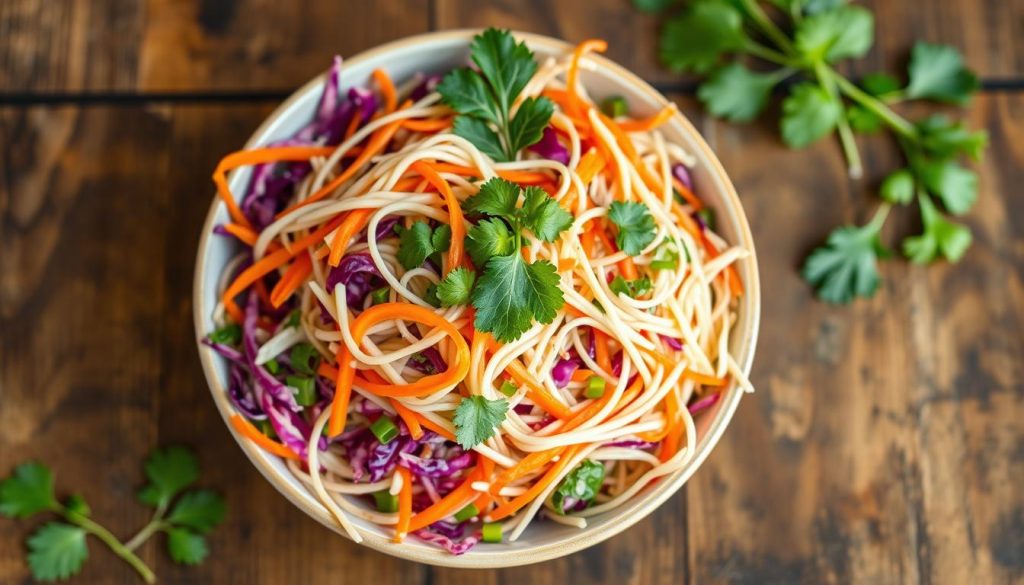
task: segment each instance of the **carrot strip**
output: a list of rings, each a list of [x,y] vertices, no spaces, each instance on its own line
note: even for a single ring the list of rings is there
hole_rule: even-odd
[[[435,423],[426,417],[416,412],[416,416],[421,426],[436,433],[450,441],[456,441],[456,436],[444,427]]]
[[[280,307],[302,285],[312,272],[312,262],[308,253],[297,257],[295,261],[289,267],[271,292],[270,299],[271,303],[274,308]]]
[[[564,452],[568,448],[563,446],[543,451],[534,452],[530,453],[513,466],[499,473],[493,482],[491,482],[490,493],[493,495],[497,495],[501,488],[509,483],[527,475],[539,469],[550,462],[553,458]]]
[[[327,428],[328,437],[332,438],[343,432],[346,422],[354,375],[354,370],[351,364],[352,356],[346,344],[342,342],[338,344],[337,355],[338,370],[335,379],[335,393],[330,407],[331,413]]]
[[[577,265],[576,260],[572,258],[564,258],[559,260],[558,269],[559,272],[563,272],[571,270]]]
[[[465,234],[465,228],[460,204],[452,191],[450,186],[431,165],[422,161],[417,161],[411,165],[411,168],[422,176],[442,194],[447,206],[451,231],[451,242],[447,253],[448,259],[448,266],[446,274],[461,265],[463,256]]]
[[[412,476],[410,471],[403,467],[398,467],[397,471],[400,475],[402,479],[402,485],[398,495],[398,521],[396,525],[396,532],[394,538],[394,542],[401,542],[410,530],[410,524],[412,517],[412,501],[413,497],[412,488]]]
[[[409,531],[414,532],[452,515],[457,512],[476,496],[471,484],[479,479],[478,472],[474,469],[468,475],[466,480],[446,496],[431,506],[414,515],[410,522]]]
[[[452,125],[453,117],[443,117],[445,118],[427,119],[406,119],[403,124],[403,128],[416,132],[436,132],[447,129]]]
[[[528,373],[523,365],[517,360],[513,360],[506,369],[509,374],[518,384],[527,386],[527,397],[547,412],[560,419],[569,418],[572,414],[569,409],[550,394],[547,389],[537,383]]]
[[[676,178],[672,178],[672,182],[673,186],[683,199],[687,201],[694,209],[694,211],[698,211],[703,208],[703,204],[701,200],[697,198],[695,194]]]
[[[353,136],[361,123],[362,119],[362,114],[357,111],[353,113],[347,128],[342,142],[346,141]],[[350,149],[345,155],[357,155],[359,154],[352,151],[355,149]]]
[[[406,407],[398,400],[391,398],[389,402],[396,411],[408,429],[412,439],[420,439],[423,435],[423,430],[418,418],[415,416],[415,412]]]
[[[298,161],[307,160],[316,156],[329,156],[336,148],[331,147],[282,146],[284,147],[270,147],[248,150],[237,151],[229,154],[222,158],[215,169],[212,178],[217,188],[218,194],[225,203],[234,222],[246,228],[253,229],[251,224],[238,206],[229,188],[226,177],[227,172],[239,167],[282,161]]]
[[[479,473],[481,481],[489,482],[493,473],[495,466],[495,462],[479,453],[477,453]],[[474,502],[474,504],[479,511],[483,511],[490,505],[492,498],[490,494],[485,492],[480,494]]]
[[[587,152],[580,160],[576,168],[576,173],[584,185],[588,185],[593,179],[605,166],[607,162],[597,149],[592,147]]]
[[[571,375],[571,381],[579,383],[586,382],[590,377],[594,375],[593,371],[586,369],[578,369]]]
[[[554,465],[537,481],[525,492],[507,503],[490,512],[489,517],[491,521],[499,520],[513,514],[533,500],[551,484],[565,469],[580,450],[580,445],[575,445],[568,448],[560,457],[559,461]]]
[[[618,262],[617,265],[624,279],[631,280],[635,280],[639,278],[639,274],[636,266],[632,259],[627,256]]]
[[[664,108],[656,114],[647,118],[635,120],[630,120],[618,122],[619,127],[626,132],[642,132],[652,130],[662,125],[670,119],[675,114],[677,110],[673,104]]]
[[[281,443],[272,440],[261,432],[247,420],[239,414],[232,414],[229,420],[232,426],[237,432],[253,442],[258,446],[268,452],[281,457],[288,458],[300,461],[303,460],[290,449]]]
[[[226,223],[221,227],[230,234],[251,247],[254,246],[258,238],[258,234],[253,229],[234,223]]]
[[[330,245],[330,251],[328,259],[328,263],[332,266],[338,266],[350,240],[358,233],[364,229],[375,209],[368,208],[364,209],[355,209],[347,213],[345,218],[340,225],[336,234]]]
[[[691,380],[699,384],[709,386],[721,386],[725,385],[727,381],[726,379],[715,376],[699,373],[687,368],[683,373],[683,377]]]
[[[380,90],[385,100],[385,105],[384,112],[391,113],[395,110],[397,103],[397,95],[395,87],[387,72],[380,68],[373,70],[372,75]]]
[[[609,340],[609,336],[602,331],[596,328],[590,329],[595,339],[595,361],[605,372],[610,374],[612,370],[610,355]]]
[[[546,181],[550,181],[550,177],[541,172],[510,170],[496,170],[498,176],[507,180],[521,184],[527,185],[532,184],[540,184]],[[429,163],[437,172],[441,172],[454,174],[462,176],[472,176],[479,177],[483,174],[477,169],[470,167],[440,162]]]
[[[567,75],[567,82],[566,111],[571,116],[579,118],[585,118],[584,113],[584,104],[577,92],[579,69],[579,61],[585,54],[592,51],[603,52],[607,50],[607,44],[604,40],[596,39],[582,41],[575,49]],[[585,124],[584,127],[589,129],[589,124]]]

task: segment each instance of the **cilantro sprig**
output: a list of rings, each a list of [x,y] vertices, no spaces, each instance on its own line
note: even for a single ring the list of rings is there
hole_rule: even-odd
[[[462,398],[455,412],[453,422],[456,428],[456,438],[458,443],[466,449],[470,449],[478,445],[493,435],[496,429],[505,419],[509,406],[508,400],[501,398],[492,400],[479,396],[470,396]]]
[[[554,111],[554,104],[545,97],[534,97],[523,99],[514,115],[511,111],[516,100],[537,69],[533,54],[523,42],[517,43],[509,31],[490,28],[473,38],[471,45],[471,58],[478,68],[479,72],[469,68],[454,69],[445,76],[437,88],[443,102],[457,112],[453,125],[454,133],[468,140],[495,161],[502,162],[514,160],[519,151],[538,142]]]
[[[149,482],[138,494],[142,502],[155,508],[153,519],[131,539],[123,543],[107,529],[91,518],[92,511],[81,495],[71,495],[62,502],[56,497],[52,470],[37,462],[29,462],[16,467],[12,475],[0,483],[0,515],[22,519],[47,511],[63,518],[65,522],[52,521],[42,526],[27,539],[27,562],[34,578],[40,581],[61,580],[78,573],[88,557],[87,536],[94,536],[135,569],[147,583],[155,583],[156,575],[134,552],[156,532],[166,532],[168,551],[174,561],[185,564],[195,564],[202,561],[208,550],[203,536],[223,520],[225,509],[221,496],[209,490],[183,491],[197,481],[199,474],[198,462],[193,454],[183,447],[171,447],[153,452],[146,462],[145,471]]]
[[[860,227],[843,226],[834,230],[825,243],[808,257],[802,272],[824,301],[845,303],[859,296],[872,296],[879,286],[877,260],[883,257],[879,236],[890,206],[919,204],[924,232],[903,240],[903,255],[915,262],[931,262],[941,257],[953,263],[963,256],[971,241],[970,230],[943,214],[964,215],[977,200],[978,176],[960,163],[965,158],[979,160],[987,144],[986,132],[974,132],[940,114],[913,122],[893,109],[904,101],[919,99],[964,106],[979,87],[978,79],[965,65],[961,54],[954,47],[918,42],[912,49],[905,83],[888,74],[871,74],[854,83],[836,71],[841,60],[864,57],[874,42],[874,15],[868,10],[841,0],[691,0],[667,20],[660,37],[660,57],[669,68],[708,75],[696,94],[713,115],[735,122],[751,121],[763,111],[776,87],[784,91],[780,129],[783,142],[793,148],[802,148],[835,133],[847,159],[850,178],[858,179],[864,173],[855,135],[887,128],[896,138],[908,164],[892,173],[881,186],[882,205],[872,222]],[[659,11],[682,3],[674,0],[633,0],[640,10]],[[753,69],[746,64],[753,59],[760,63]]]

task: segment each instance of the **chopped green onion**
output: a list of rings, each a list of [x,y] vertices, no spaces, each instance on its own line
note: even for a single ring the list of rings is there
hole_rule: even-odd
[[[620,96],[611,96],[604,100],[601,105],[601,109],[604,114],[612,118],[617,118],[626,115],[628,112],[628,105],[625,99]]]
[[[209,335],[210,341],[217,344],[236,345],[241,342],[242,334],[241,327],[237,324],[231,323],[217,329]]]
[[[387,287],[382,287],[372,291],[371,294],[372,304],[375,305],[382,304],[388,302],[390,289]]]
[[[587,386],[583,394],[588,398],[595,399],[602,397],[605,391],[606,383],[602,377],[596,375],[592,375],[587,380]]]
[[[277,439],[276,433],[272,425],[268,419],[264,419],[262,420],[256,421],[256,426],[261,433],[272,439]]]
[[[677,260],[667,260],[653,260],[649,263],[651,268],[657,270],[670,269],[674,269],[678,267],[678,263]]]
[[[382,416],[373,423],[370,428],[372,432],[377,438],[382,445],[388,443],[397,437],[399,433],[399,429],[391,419],[386,416]]]
[[[278,361],[274,357],[264,364],[265,369],[273,375],[280,373],[281,367]]]
[[[499,390],[503,394],[509,397],[511,397],[515,395],[518,389],[516,385],[508,380],[504,380]]]
[[[286,327],[299,327],[301,320],[301,315],[298,310],[294,310],[289,314],[285,323]]]
[[[313,378],[309,377],[294,375],[290,375],[286,377],[286,384],[295,389],[295,393],[296,403],[301,406],[313,406],[316,402],[315,382]]]
[[[459,522],[465,521],[477,516],[479,513],[479,511],[475,504],[471,503],[462,509],[454,515],[455,520]]]
[[[502,542],[502,523],[484,523],[482,529],[482,541],[490,543],[498,543]]]
[[[705,207],[696,212],[696,213],[700,218],[708,229],[713,230],[715,229],[716,217],[713,209]]]
[[[314,346],[308,343],[299,343],[292,348],[290,354],[290,358],[293,368],[300,373],[311,375],[315,373],[319,363],[320,355]]]
[[[385,513],[394,513],[398,511],[398,497],[392,494],[387,490],[383,490],[373,493],[378,511]]]

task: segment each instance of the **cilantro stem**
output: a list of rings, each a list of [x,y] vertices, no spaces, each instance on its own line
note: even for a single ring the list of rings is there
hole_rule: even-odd
[[[878,116],[897,132],[906,138],[916,142],[918,137],[913,125],[882,102],[861,89],[831,68],[826,68],[835,82],[840,92]]]
[[[59,511],[66,519],[82,528],[103,542],[117,555],[134,568],[147,583],[155,583],[156,577],[152,570],[131,550],[123,544],[107,529],[83,515],[60,506]]]
[[[814,72],[820,83],[840,110],[840,114],[837,123],[837,129],[843,151],[848,163],[848,174],[853,179],[860,179],[863,175],[863,166],[855,138],[845,114],[845,107],[839,95],[835,79],[836,75],[831,75],[824,63],[819,61],[814,64]]]
[[[167,508],[166,504],[162,503],[157,509],[152,518],[142,529],[124,545],[129,550],[134,551],[152,536],[153,534],[167,526],[162,520]]]
[[[770,62],[787,67],[800,68],[799,64],[784,54],[748,38],[744,43],[744,51],[751,55],[755,56]]]
[[[892,207],[890,203],[882,203],[879,207],[872,219],[866,226],[875,232],[880,231],[883,226]]]
[[[785,53],[791,53],[794,47],[786,35],[767,15],[756,0],[742,0],[743,7],[747,12],[751,19],[774,44]]]

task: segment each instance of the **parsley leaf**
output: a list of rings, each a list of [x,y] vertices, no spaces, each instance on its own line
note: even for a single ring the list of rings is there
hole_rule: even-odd
[[[739,63],[731,63],[716,70],[698,89],[697,95],[711,113],[718,117],[737,122],[744,122],[752,120],[763,110],[770,96],[772,89],[779,81],[779,76],[771,74],[755,73]]]
[[[923,264],[933,261],[940,254],[951,262],[957,262],[964,254],[971,245],[972,237],[970,230],[966,227],[958,223],[945,218],[926,197],[920,197],[920,207],[924,231],[921,235],[906,238],[903,242],[903,252],[913,262]]]
[[[525,191],[523,210],[524,214],[523,223],[529,229],[540,239],[546,242],[552,242],[556,240],[560,233],[571,226],[573,221],[573,216],[562,208],[558,203],[543,190],[537,187],[527,187]]]
[[[833,10],[825,11],[800,21],[795,32],[795,44],[797,49],[812,61],[823,61],[834,62],[839,59],[853,57],[860,57],[867,53],[874,41],[874,18],[871,12],[861,7],[846,6]]]
[[[973,205],[977,198],[978,178],[975,173],[950,160],[944,160],[936,161],[919,161],[914,167],[926,189],[940,198],[946,209],[955,215],[965,214]]]
[[[467,449],[473,448],[492,436],[497,428],[505,419],[509,406],[508,401],[502,398],[489,400],[481,396],[471,396],[462,398],[455,412],[453,420],[456,430],[456,439],[461,446]]]
[[[52,581],[65,579],[79,572],[88,555],[86,540],[86,531],[80,527],[58,522],[52,522],[46,524],[30,536],[27,541],[29,551],[27,559],[34,578],[40,581]]]
[[[477,147],[480,151],[494,160],[499,162],[509,160],[499,137],[483,120],[466,116],[456,116],[453,125],[453,133],[467,140]]]
[[[803,277],[817,288],[818,297],[828,302],[843,304],[853,300],[856,296],[869,297],[876,291],[880,283],[876,265],[878,257],[888,254],[879,239],[880,223],[873,222],[862,227],[844,226],[836,229],[829,236],[825,245],[814,250],[807,259],[802,270]]]
[[[660,43],[660,58],[671,69],[678,71],[694,71],[700,73],[706,72],[712,69],[724,53],[742,48],[747,40],[742,28],[742,14],[725,0],[706,0],[698,3],[691,4],[679,14],[667,22],[662,31]]]
[[[167,518],[170,523],[189,528],[200,533],[208,532],[223,520],[225,513],[225,507],[224,502],[220,495],[210,490],[197,490],[186,493],[177,501]]]
[[[906,95],[911,98],[922,98],[962,105],[967,103],[972,95],[980,86],[978,79],[964,64],[961,54],[953,47],[922,42],[917,42],[913,48],[909,65],[909,83],[906,89]]]
[[[139,498],[143,503],[153,506],[166,506],[176,494],[196,481],[199,476],[199,466],[195,455],[189,450],[180,446],[172,446],[167,448],[155,450],[145,462],[145,472],[150,482],[139,494]]]
[[[627,280],[618,274],[609,285],[610,290],[616,294],[622,294],[634,298],[638,298],[650,293],[653,289],[650,279],[646,276],[639,279],[631,280]]]
[[[474,263],[478,267],[484,267],[492,256],[502,256],[510,254],[515,250],[515,238],[504,221],[495,218],[482,220],[468,232],[465,246]]]
[[[988,136],[986,131],[969,132],[960,121],[955,123],[944,115],[933,115],[916,124],[922,148],[931,155],[941,158],[951,157],[960,154],[966,155],[975,160],[980,160],[982,152],[986,148],[988,141]]]
[[[579,502],[584,502],[584,507],[588,507],[601,489],[606,470],[603,464],[588,459],[583,461],[566,476],[552,495],[552,502],[556,511],[562,514],[575,510]]]
[[[819,86],[805,81],[794,87],[791,93],[783,102],[783,116],[781,122],[781,131],[784,142],[791,147],[800,148],[809,145],[832,131],[835,127],[842,113],[839,105]]]
[[[488,122],[498,123],[500,119],[500,114],[489,90],[480,76],[468,68],[453,69],[436,87],[444,103],[459,113]]]
[[[27,517],[43,511],[54,509],[58,504],[54,495],[53,474],[47,467],[35,462],[30,462],[18,466],[11,477],[0,483],[0,514],[9,517]]]
[[[554,111],[554,104],[547,97],[532,97],[524,100],[520,105],[514,116],[508,125],[508,138],[511,153],[515,153],[539,141]],[[514,159],[514,154],[508,158]]]
[[[458,267],[448,273],[445,277],[437,286],[436,291],[436,295],[441,305],[445,307],[449,307],[459,305],[464,305],[469,302],[472,289],[476,279],[476,275],[474,271],[464,267]]]
[[[206,558],[209,551],[204,537],[184,528],[172,528],[167,531],[167,541],[168,553],[175,562],[186,565],[196,565]]]
[[[541,323],[550,323],[564,303],[564,296],[559,286],[559,278],[555,266],[546,261],[538,261],[528,265],[518,252],[507,256],[494,256],[488,262],[472,293],[472,303],[476,309],[475,326],[479,331],[492,332],[498,341],[509,342],[519,338],[531,325],[534,319]]]
[[[880,188],[880,194],[885,201],[897,204],[908,204],[913,198],[915,185],[913,176],[909,169],[901,169],[890,174],[883,182]]]
[[[609,207],[608,218],[619,228],[616,237],[616,245],[629,256],[637,256],[655,239],[655,223],[646,206],[638,202],[625,202],[613,201]]]

